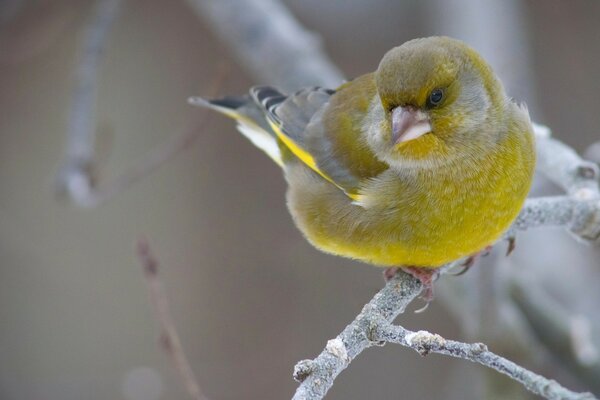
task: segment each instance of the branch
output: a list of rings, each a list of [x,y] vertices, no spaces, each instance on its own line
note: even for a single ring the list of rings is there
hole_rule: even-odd
[[[145,239],[140,239],[137,244],[137,253],[139,261],[143,268],[150,299],[152,304],[155,315],[160,325],[161,332],[160,337],[160,342],[161,346],[170,359],[174,367],[180,376],[185,387],[191,398],[195,400],[208,400],[208,398],[203,394],[186,357],[178,334],[174,323],[170,315],[167,297],[163,286],[158,276],[158,261],[151,252],[148,244]]]
[[[57,183],[59,190],[65,192],[76,202],[82,205],[88,205],[94,183],[92,177],[95,137],[95,114],[97,83],[97,72],[106,44],[112,23],[116,20],[121,0],[97,0],[90,23],[87,27],[82,43],[81,54],[81,59],[76,72],[76,86],[72,101],[68,125],[66,154],[64,163],[58,174]]]
[[[571,148],[565,144],[546,135],[537,135],[537,166],[538,170],[543,172],[548,178],[562,188],[569,194],[573,194],[579,190],[583,194],[586,189],[596,193],[598,192],[598,182],[599,170],[598,165],[592,162],[584,160]],[[539,133],[540,125],[536,125]]]
[[[305,400],[322,399],[333,384],[335,379],[350,363],[357,356],[365,349],[377,344],[372,338],[374,326],[372,322],[382,320],[391,322],[419,295],[422,289],[421,283],[416,279],[402,271],[398,272],[372,300],[364,306],[361,312],[352,323],[345,328],[336,338],[329,341],[325,349],[315,360],[305,360],[298,363],[294,370],[294,379],[301,382],[293,398],[295,400]]]
[[[377,329],[373,334],[373,339],[377,341],[395,343],[411,348],[423,356],[432,353],[436,353],[464,359],[479,363],[506,375],[519,382],[530,391],[547,399],[591,400],[596,398],[590,393],[575,393],[563,387],[555,381],[549,380],[489,351],[485,345],[481,343],[469,344],[445,339],[439,335],[423,331],[414,332],[399,326],[395,326],[381,321],[377,325]]]
[[[189,6],[211,26],[218,38],[223,40],[237,57],[241,65],[248,68],[260,82],[278,86],[287,91],[293,91],[308,86],[318,85],[328,87],[336,87],[345,80],[342,74],[321,49],[321,41],[317,35],[304,29],[284,5],[275,0],[187,0]]]
[[[554,381],[549,380],[526,369],[487,350],[484,344],[469,344],[443,339],[441,336],[422,331],[416,332],[409,331],[400,326],[390,325],[396,316],[403,312],[411,301],[418,296],[422,289],[420,282],[404,272],[399,272],[386,285],[363,309],[353,322],[346,327],[335,339],[329,340],[326,347],[315,360],[304,360],[299,362],[294,369],[294,378],[301,383],[294,396],[293,400],[313,400],[322,399],[333,384],[337,376],[364,350],[372,346],[380,346],[388,342],[397,343],[414,349],[423,355],[433,352],[474,361],[505,374],[523,384],[527,389],[548,399],[590,400],[595,398],[591,393],[579,394],[566,389]]]
[[[80,207],[95,207],[107,201],[130,187],[151,173],[191,145],[201,134],[204,120],[197,126],[189,128],[182,133],[175,135],[146,154],[120,175],[108,182],[102,182],[96,183],[91,168],[82,169],[71,175],[70,180],[70,186],[73,190],[68,191],[72,200]]]
[[[96,134],[95,109],[98,65],[101,61],[110,28],[116,17],[121,0],[98,0],[91,20],[82,44],[82,58],[77,71],[77,82],[70,113],[65,160],[57,176],[57,186],[60,193],[66,193],[75,204],[82,207],[95,207],[125,190],[143,178],[187,148],[199,137],[208,113],[205,109],[200,125],[193,126],[176,135],[146,154],[128,169],[115,178],[107,182],[98,181],[95,169],[95,154],[94,149]],[[216,95],[229,71],[228,67],[222,63],[209,91],[211,97]]]

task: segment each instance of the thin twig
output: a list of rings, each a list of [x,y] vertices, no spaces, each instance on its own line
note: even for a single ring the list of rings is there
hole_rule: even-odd
[[[90,189],[85,196],[72,197],[78,205],[84,207],[95,207],[103,203],[129,188],[186,149],[190,147],[202,132],[206,121],[206,112],[203,119],[197,126],[187,129],[182,133],[175,135],[146,154],[120,175],[108,182],[100,182]]]
[[[174,323],[170,315],[168,300],[162,283],[158,276],[158,269],[159,265],[157,260],[151,252],[147,240],[142,238],[137,242],[137,253],[140,264],[142,265],[150,298],[156,318],[160,325],[160,342],[161,346],[172,362],[191,398],[195,400],[208,400],[208,398],[203,394],[187,359]]]
[[[396,343],[413,349],[423,356],[432,353],[443,354],[476,362],[502,373],[519,382],[530,391],[547,399],[580,400],[590,400],[597,399],[590,393],[576,393],[565,388],[555,381],[547,379],[524,368],[488,350],[484,344],[480,343],[469,344],[445,339],[439,335],[424,331],[413,332],[402,327],[390,324],[385,321],[380,321],[375,323],[377,327],[373,334],[372,339],[378,341]]]

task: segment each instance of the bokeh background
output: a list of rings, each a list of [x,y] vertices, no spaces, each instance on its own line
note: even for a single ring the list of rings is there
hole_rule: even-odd
[[[161,273],[186,352],[206,394],[215,399],[289,399],[297,385],[290,376],[295,362],[315,356],[358,312],[383,284],[380,270],[315,251],[294,227],[284,203],[285,184],[277,167],[236,132],[231,121],[186,105],[187,96],[208,93],[223,69],[228,71],[218,93],[242,93],[257,81],[185,1],[125,0],[113,28],[99,69],[96,117],[100,179],[111,180],[155,148],[191,126],[202,130],[198,140],[146,178],[96,208],[83,209],[56,195],[55,177],[64,157],[67,125],[83,31],[90,18],[93,2],[76,0],[3,0],[0,4],[0,293],[0,399],[120,399],[129,400],[186,399],[186,393],[156,342],[157,329],[133,246],[137,237],[146,235],[161,263]],[[529,104],[533,119],[552,127],[555,136],[582,152],[600,139],[598,104],[600,89],[600,3],[592,0],[468,1],[346,1],[289,0],[285,3],[304,26],[320,35],[326,51],[348,78],[373,70],[386,50],[414,37],[445,33],[466,39],[489,58],[514,97]],[[435,355],[423,358],[411,351],[391,345],[366,351],[339,378],[328,398],[334,399],[440,398],[451,399],[503,398],[490,392],[480,367]],[[593,287],[600,286],[600,255],[556,229],[522,234],[510,263],[515,271],[550,271],[540,276],[549,288],[562,286],[561,270]],[[473,340],[481,337],[476,330],[465,331],[459,310],[450,308],[441,295],[424,314],[405,313],[400,320],[408,328],[430,330],[452,338]],[[598,292],[590,291],[562,300],[570,312],[597,319]],[[564,370],[546,363],[543,372],[577,390],[590,388]],[[550,194],[554,189],[540,178],[535,189]],[[499,256],[494,255],[479,268],[497,268]],[[487,325],[487,332],[501,328]]]

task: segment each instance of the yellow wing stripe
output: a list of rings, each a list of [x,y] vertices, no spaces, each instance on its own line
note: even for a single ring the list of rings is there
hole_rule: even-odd
[[[360,195],[355,193],[350,193],[340,186],[319,168],[316,162],[310,153],[303,149],[281,130],[280,126],[269,117],[267,119],[271,127],[278,137],[289,149],[296,156],[303,162],[318,174],[341,190],[352,200],[357,201],[360,199]]]

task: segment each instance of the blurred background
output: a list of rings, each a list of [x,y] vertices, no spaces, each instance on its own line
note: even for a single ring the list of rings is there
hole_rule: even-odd
[[[285,185],[279,169],[234,130],[233,122],[185,104],[187,96],[209,94],[219,76],[226,74],[217,94],[242,93],[258,81],[212,28],[215,23],[198,14],[191,1],[123,0],[98,67],[95,118],[98,179],[111,181],[155,148],[190,128],[202,130],[198,139],[156,171],[97,207],[83,208],[56,194],[56,175],[64,159],[69,116],[84,32],[93,14],[94,2],[77,0],[1,0],[0,5],[0,341],[0,399],[116,399],[133,400],[184,399],[188,397],[157,343],[158,326],[151,310],[141,270],[133,246],[139,235],[146,235],[161,264],[160,271],[183,344],[205,393],[213,399],[290,399],[297,384],[290,378],[296,361],[316,356],[354,317],[383,284],[381,270],[318,252],[303,239],[287,212],[284,199]],[[591,0],[431,1],[347,1],[283,0],[301,24],[321,37],[324,49],[348,79],[375,69],[385,51],[415,37],[446,34],[467,40],[491,61],[512,96],[528,103],[533,119],[552,127],[555,137],[599,160],[600,151],[587,148],[600,139],[597,96],[600,92],[600,2]],[[481,301],[493,291],[501,301],[509,295],[479,281],[503,271],[528,276],[568,315],[590,327],[592,339],[598,343],[600,252],[578,243],[560,229],[545,229],[519,235],[515,255],[504,259],[504,245],[463,277],[443,277],[439,295],[423,315],[409,311],[398,319],[406,328],[431,330],[449,338],[487,342],[494,351],[511,356],[576,390],[599,390],[590,383],[599,364],[592,351],[584,373],[568,366],[513,307],[502,301],[482,312]],[[333,399],[430,399],[529,398],[519,386],[514,390],[504,377],[489,377],[479,366],[435,355],[424,357],[395,345],[367,350],[339,377],[328,398]],[[559,192],[541,177],[533,188],[537,195]],[[513,331],[511,320],[525,332],[516,339],[502,332]],[[473,301],[456,300],[456,291]],[[523,357],[523,346],[535,352]]]

